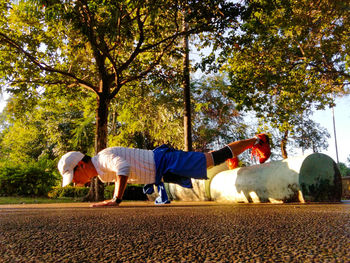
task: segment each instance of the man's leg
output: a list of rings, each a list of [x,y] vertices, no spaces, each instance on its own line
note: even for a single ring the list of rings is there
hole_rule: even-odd
[[[221,151],[225,148],[229,147],[231,156],[224,156],[223,159],[225,159],[224,161],[227,159],[238,156],[240,154],[246,150],[253,147],[257,140],[257,138],[249,138],[251,139],[242,140],[229,143],[229,144],[222,149],[218,150]],[[215,163],[212,154],[212,152],[208,152],[210,153],[205,153],[207,164],[207,168],[214,166],[214,164]],[[223,151],[223,154],[229,154],[228,150],[227,152]],[[218,163],[215,164],[216,165],[218,165]]]
[[[253,148],[252,155],[256,156],[260,163],[263,163],[270,157],[271,153],[270,148],[269,139],[268,135],[264,134],[258,134],[257,137],[252,138],[244,140],[236,141],[229,144],[223,148],[217,151],[206,153],[205,154],[206,159],[207,163],[207,168],[217,165],[232,157],[236,157],[243,152],[249,148]]]
[[[230,148],[232,152],[234,158],[235,157],[237,156],[248,149],[253,147],[257,140],[257,138],[251,138],[249,139],[238,141],[233,142],[227,145],[230,147]]]

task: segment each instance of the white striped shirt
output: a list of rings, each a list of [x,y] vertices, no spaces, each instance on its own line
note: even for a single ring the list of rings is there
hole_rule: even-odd
[[[121,175],[128,176],[128,183],[146,184],[150,184],[155,183],[155,176],[156,172],[153,151],[149,150],[138,149],[119,147],[110,147],[112,148],[107,148],[98,153],[97,155],[92,158],[92,162],[96,169],[100,179],[103,182],[116,182],[117,178],[117,175]]]

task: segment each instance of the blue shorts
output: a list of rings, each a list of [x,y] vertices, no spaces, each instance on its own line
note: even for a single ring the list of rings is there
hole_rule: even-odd
[[[156,182],[158,182],[164,177],[170,178],[175,176],[181,177],[199,179],[207,179],[207,173],[206,158],[204,153],[198,152],[185,152],[180,150],[176,150],[165,145],[162,145],[154,150],[154,157],[156,165]]]

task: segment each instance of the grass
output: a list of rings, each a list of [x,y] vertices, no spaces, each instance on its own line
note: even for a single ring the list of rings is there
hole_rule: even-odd
[[[55,199],[44,197],[32,197],[12,196],[10,197],[0,197],[0,205],[9,204],[36,204],[55,203],[64,203],[81,202],[81,199],[77,198],[72,198],[64,197]]]

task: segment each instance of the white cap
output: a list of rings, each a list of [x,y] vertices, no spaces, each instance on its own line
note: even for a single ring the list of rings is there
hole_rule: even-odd
[[[69,152],[64,155],[63,155],[58,163],[58,169],[61,174],[63,178],[62,187],[66,186],[72,182],[74,173],[74,169],[81,160],[82,160],[84,156],[85,155],[80,152]]]

